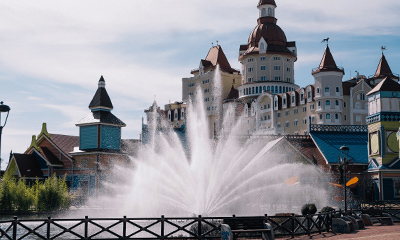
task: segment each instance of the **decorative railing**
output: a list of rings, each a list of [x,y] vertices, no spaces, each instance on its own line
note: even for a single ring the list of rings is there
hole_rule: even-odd
[[[396,112],[381,112],[376,114],[368,116],[367,116],[366,120],[368,125],[369,124],[370,124],[381,121],[396,121],[396,122],[400,121],[400,113]]]
[[[325,125],[311,124],[310,127],[310,132],[346,132],[363,133],[367,133],[368,131],[368,126],[366,125]]]

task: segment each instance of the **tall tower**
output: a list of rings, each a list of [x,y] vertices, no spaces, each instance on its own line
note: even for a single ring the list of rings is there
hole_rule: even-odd
[[[257,25],[251,33],[248,40],[248,44],[240,46],[239,55],[239,60],[242,65],[242,85],[238,87],[239,93],[239,98],[257,98],[262,92],[267,91],[274,94],[278,94],[298,89],[298,86],[294,84],[294,63],[297,59],[297,50],[295,42],[288,42],[284,32],[277,24],[277,20],[275,17],[275,10],[277,6],[274,0],[260,0],[257,7],[259,10],[259,17],[257,21]]]
[[[396,133],[400,126],[400,109],[399,105],[400,99],[400,84],[388,77],[387,77],[367,94],[369,107],[367,120],[369,135],[369,155],[371,159],[375,159],[379,165],[387,165],[398,159],[399,151],[399,145],[396,137]]]
[[[102,75],[98,83],[98,88],[89,106],[91,113],[80,121],[76,126],[78,126],[80,130],[79,137],[80,135],[80,144],[79,149],[83,151],[114,151],[118,152],[120,150],[121,140],[121,128],[126,126],[124,122],[123,122],[111,113],[113,106],[110,98],[105,88],[105,81]]]
[[[342,79],[344,75],[344,70],[336,65],[335,61],[331,53],[329,46],[327,45],[322,59],[319,66],[311,72],[315,80],[315,90],[316,112],[318,114],[317,121],[318,124],[331,124],[338,125],[342,123],[343,101],[343,92]]]

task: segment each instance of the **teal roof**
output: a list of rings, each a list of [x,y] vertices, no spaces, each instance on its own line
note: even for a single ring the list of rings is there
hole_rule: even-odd
[[[341,146],[345,145],[349,147],[349,158],[352,159],[352,163],[359,164],[369,164],[368,151],[368,132],[311,132],[310,134],[313,139],[315,143],[322,153],[327,160],[329,164],[339,164],[339,156],[341,155],[340,148]]]

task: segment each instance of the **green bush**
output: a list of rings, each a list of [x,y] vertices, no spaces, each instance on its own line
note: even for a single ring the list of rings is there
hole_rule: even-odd
[[[0,211],[12,211],[14,210],[13,205],[13,191],[15,188],[15,182],[13,178],[10,174],[4,175],[1,180],[0,187]]]
[[[326,206],[322,208],[321,213],[327,213],[335,210],[335,209],[329,206]]]
[[[70,205],[71,201],[71,197],[68,193],[68,188],[64,178],[59,178],[55,175],[45,180],[43,184],[36,182],[35,188],[36,202],[36,209],[39,211],[53,211],[66,209]]]
[[[13,206],[14,210],[21,211],[28,211],[34,204],[35,200],[35,196],[34,189],[26,185],[25,181],[21,180],[19,180],[15,185],[14,193],[12,198]]]
[[[304,215],[311,214],[311,215],[316,213],[317,211],[316,205],[312,203],[310,203],[303,205],[303,206],[301,210],[302,215]]]

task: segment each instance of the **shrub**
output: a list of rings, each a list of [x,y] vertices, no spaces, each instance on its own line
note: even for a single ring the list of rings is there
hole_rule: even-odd
[[[12,201],[13,199],[13,192],[15,188],[15,182],[13,178],[10,174],[6,174],[8,175],[4,175],[1,181],[0,186],[0,211],[12,211],[14,210]]]
[[[321,213],[327,213],[335,210],[335,209],[329,206],[326,206],[322,208]]]
[[[47,179],[46,179],[44,183],[40,183],[37,181],[35,186],[36,204],[36,209],[39,211],[53,211],[66,209],[70,205],[71,201],[71,197],[68,193],[68,189],[64,178],[59,178],[55,175]]]
[[[313,214],[315,214],[317,212],[317,208],[316,208],[315,204],[311,203],[310,203],[303,205],[303,207],[301,209],[301,211],[302,215]]]
[[[12,199],[14,209],[18,211],[27,211],[34,205],[35,199],[34,189],[26,185],[25,181],[21,180],[19,180],[15,185],[14,193]]]

